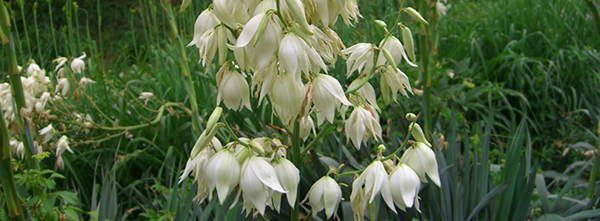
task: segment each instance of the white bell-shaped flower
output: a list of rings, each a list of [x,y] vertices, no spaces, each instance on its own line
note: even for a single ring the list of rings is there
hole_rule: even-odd
[[[310,116],[311,115],[307,115],[300,118],[300,125],[299,129],[300,129],[299,133],[301,138],[303,138],[303,140],[306,140],[310,134],[310,133],[315,131],[314,122]]]
[[[213,0],[213,11],[216,17],[222,22],[228,26],[235,29],[239,26],[243,24],[248,20],[249,16],[249,12],[247,6],[247,2],[251,1],[227,0]]]
[[[59,78],[57,81],[57,85],[55,91],[56,94],[59,94],[60,91],[60,95],[65,96],[69,93],[70,89],[70,84],[68,79],[66,78]]]
[[[249,86],[246,80],[242,74],[236,71],[232,71],[228,70],[228,66],[226,65],[221,68],[221,69],[217,75],[218,93],[217,98],[217,102],[219,103],[223,102],[227,108],[238,111],[245,107],[249,110],[251,110]]]
[[[382,136],[382,131],[377,113],[368,106],[359,106],[355,107],[349,118],[345,121],[345,131],[347,139],[350,139],[356,148],[360,149],[362,142],[370,137],[374,137],[376,140],[380,140]],[[368,110],[364,107],[369,107],[369,110]]]
[[[392,194],[395,205],[404,210],[413,206],[415,202],[418,198],[418,193],[420,189],[420,180],[417,174],[407,165],[401,162],[394,170],[390,175],[389,180],[389,184],[391,194]]]
[[[216,188],[219,201],[222,205],[225,200],[230,192],[237,186],[240,181],[240,166],[234,154],[229,150],[223,149],[212,156],[206,165],[205,172],[209,187],[209,192],[211,192]]]
[[[359,88],[355,91],[362,97],[372,106],[378,111],[379,111],[379,106],[378,108],[376,93],[374,88],[368,81],[366,82],[361,82],[361,78],[359,78],[355,80],[348,86],[349,91],[351,89]]]
[[[274,13],[266,12],[265,13],[257,14],[247,22],[236,42],[235,48],[244,48],[247,54],[252,54],[248,57],[250,68],[253,70],[260,70],[270,63],[274,58],[279,47],[279,43],[282,37],[282,31],[279,19]]]
[[[411,62],[407,55],[403,45],[399,39],[394,36],[390,35],[383,40],[380,44],[380,48],[387,51],[393,60],[394,65],[399,65],[403,58],[410,66],[417,67],[417,65]],[[382,51],[378,56],[377,65],[382,65],[388,60]],[[392,63],[388,61],[388,64],[392,65]]]
[[[61,136],[57,142],[56,147],[56,156],[59,157],[66,151],[73,153],[73,152],[69,145],[68,137],[63,135],[64,136]]]
[[[333,122],[336,110],[340,109],[341,105],[351,106],[352,104],[346,97],[343,89],[340,83],[333,77],[329,75],[320,74],[315,78],[313,79],[312,98],[313,103],[318,111],[317,114],[317,121],[319,126],[326,120],[333,124]]]
[[[205,10],[199,15],[195,21],[194,28],[194,33],[193,40],[187,45],[188,47],[194,45],[198,46],[200,42],[203,35],[208,31],[212,29],[217,26],[220,22],[217,17],[216,17],[210,8]]]
[[[324,176],[318,180],[312,185],[307,194],[308,203],[311,207],[312,212],[315,213],[324,210],[328,220],[334,215],[342,199],[342,192],[340,187],[338,183],[332,178],[328,176]]]
[[[368,43],[359,43],[341,51],[341,53],[347,56],[346,63],[347,61],[347,76],[349,76],[358,70],[359,74],[365,71],[371,71],[374,67],[375,45]]]
[[[405,151],[401,158],[401,161],[407,164],[420,178],[422,182],[427,182],[426,176],[430,178],[435,185],[441,186],[440,181],[437,162],[436,157],[434,152],[427,144],[420,142],[416,142],[414,145]]]
[[[273,166],[277,175],[277,177],[281,185],[286,192],[286,196],[290,207],[294,207],[296,201],[297,195],[298,186],[300,179],[300,173],[298,169],[293,163],[288,160],[284,158],[276,158],[272,163]],[[274,197],[281,197],[281,193],[277,192],[274,192]],[[279,208],[279,203],[275,203],[274,207]],[[276,201],[281,201],[279,200],[273,200]]]
[[[305,94],[305,90],[304,86],[300,80],[290,74],[279,74],[276,78],[269,95],[272,106],[274,111],[282,122],[286,125],[292,126],[294,121],[302,109],[302,105]]]
[[[408,78],[405,73],[401,71],[401,70],[390,65],[386,65],[381,73],[380,86],[385,100],[386,98],[388,102],[396,101],[398,92],[404,96],[408,96],[410,92],[412,95],[412,89]]]
[[[297,23],[301,29],[305,32],[310,32],[309,27],[308,20],[306,17],[305,6],[302,0],[279,0],[280,11],[286,21],[293,22]]]
[[[344,47],[343,43],[335,31],[334,31],[329,28],[324,28],[323,30],[318,27],[314,25],[310,25],[310,29],[313,33],[308,40],[309,42],[323,59],[327,63],[331,64],[336,62],[337,56]]]
[[[362,17],[360,13],[358,5],[357,0],[337,0],[342,2],[342,8],[340,14],[346,24],[349,24],[357,20]]]
[[[302,39],[291,31],[290,33],[286,34],[281,41],[278,53],[279,61],[279,68],[281,72],[287,73],[295,76],[299,79],[302,73],[307,74],[311,72],[315,73],[319,72],[319,68],[327,73],[327,67],[315,49],[311,47]]]
[[[380,193],[387,206],[394,210],[393,198],[390,192],[388,177],[388,175],[382,162],[378,160],[371,163],[361,174],[360,176],[353,181],[350,199],[354,212],[358,214],[362,214],[366,204],[371,204],[379,193]]]
[[[84,52],[83,55],[72,60],[72,61],[70,65],[72,71],[77,74],[83,72],[85,69],[85,64],[84,59],[86,58],[86,54]]]
[[[279,182],[275,169],[263,157],[252,156],[243,164],[240,182],[240,187],[242,191],[242,195],[245,203],[247,203],[257,210],[260,214],[264,215],[266,207],[270,203],[269,201],[274,191],[281,193],[287,193]]]

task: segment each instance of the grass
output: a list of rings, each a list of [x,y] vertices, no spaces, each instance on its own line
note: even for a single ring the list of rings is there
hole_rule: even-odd
[[[598,194],[585,198],[585,188],[574,184],[589,177],[593,158],[582,155],[599,142],[595,131],[600,109],[600,39],[589,16],[590,8],[581,1],[541,0],[472,1],[456,0],[440,22],[438,54],[431,67],[433,93],[431,99],[433,138],[441,149],[438,153],[444,186],[439,190],[429,188],[424,191],[422,214],[410,210],[405,216],[437,220],[516,220],[555,216],[587,219],[597,213]],[[83,217],[118,219],[228,220],[241,218],[239,205],[230,210],[212,201],[202,206],[192,203],[195,187],[189,182],[178,185],[176,181],[193,143],[189,87],[180,74],[188,67],[198,103],[199,122],[206,118],[215,106],[214,73],[208,73],[196,62],[199,58],[195,49],[185,47],[183,51],[189,62],[182,61],[182,51],[168,29],[169,19],[161,5],[152,0],[134,0],[112,3],[97,1],[48,0],[44,1],[17,1],[10,4],[14,16],[12,22],[17,37],[16,50],[20,65],[33,58],[42,66],[51,69],[51,60],[57,56],[78,56],[82,51],[90,55],[87,71],[81,74],[98,81],[74,100],[56,108],[56,115],[71,116],[74,111],[90,114],[97,125],[128,126],[153,122],[139,129],[117,130],[95,127],[88,131],[75,130],[76,118],[70,117],[60,125],[75,141],[75,154],[65,156],[64,180],[57,180],[61,189],[77,191],[84,211],[93,211]],[[329,136],[316,145],[311,164],[321,164],[324,159],[315,153],[325,153],[357,169],[369,161],[369,152],[348,147],[343,137]],[[423,97],[402,100],[388,109],[384,131],[390,147],[398,146],[404,138],[404,113],[421,111]],[[224,116],[237,132],[243,131],[251,135],[268,135],[278,130],[267,125],[272,121],[269,107],[261,106],[258,119],[248,111]],[[340,35],[348,45],[361,41],[375,42],[384,34],[375,30],[373,21],[365,21],[353,27],[340,26]],[[377,16],[391,24],[399,18],[397,1],[361,1],[362,12],[366,20]],[[207,1],[194,1],[189,9],[174,14],[182,41],[190,40],[195,17],[207,5]],[[153,92],[156,96],[146,104],[136,98],[143,91]],[[305,173],[313,181],[326,171],[324,166]],[[352,217],[348,206],[342,206],[342,217]],[[416,69],[408,71],[411,79],[420,79]],[[382,208],[378,214],[383,218],[392,216]],[[8,62],[1,60],[0,70],[7,70]],[[305,193],[310,184],[302,183],[300,191]],[[496,166],[501,168],[498,173],[489,170]],[[414,84],[422,89],[423,79]],[[52,160],[46,159],[42,163],[50,166]],[[455,72],[455,77],[449,78],[447,72]],[[161,109],[162,105],[169,102],[174,104]],[[336,71],[343,74],[339,64]]]

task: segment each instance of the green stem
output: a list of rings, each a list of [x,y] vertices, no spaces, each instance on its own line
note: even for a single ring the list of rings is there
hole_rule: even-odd
[[[297,118],[294,123],[294,125],[292,135],[292,154],[291,158],[294,165],[302,165],[301,150],[300,125],[300,118]],[[300,209],[298,203],[296,202],[292,211],[290,218],[291,221],[298,221],[299,219],[299,211]],[[301,166],[300,169],[302,168]]]
[[[197,96],[195,88],[190,69],[188,65],[188,60],[184,45],[180,35],[179,34],[176,21],[171,4],[164,1],[162,1],[164,7],[167,12],[169,23],[170,30],[172,35],[176,42],[180,56],[180,66],[182,70],[182,75],[186,82],[186,88],[190,97],[191,108],[192,112],[192,125],[193,131],[196,136],[201,133],[199,120],[199,116],[198,105],[196,96]]]
[[[2,189],[4,190],[6,198],[6,202],[8,210],[8,215],[11,220],[24,220],[20,201],[18,196],[16,192],[16,186],[14,181],[13,172],[11,161],[11,156],[9,140],[8,131],[4,118],[2,117],[2,113],[0,113],[0,181],[3,187]]]
[[[10,83],[12,91],[12,95],[17,107],[15,113],[15,121],[21,130],[22,140],[24,144],[24,157],[25,163],[28,168],[38,168],[37,162],[32,158],[32,154],[35,153],[31,131],[28,120],[24,117],[21,116],[21,111],[25,106],[25,99],[20,75],[17,66],[15,44],[14,39],[9,27],[3,27],[9,39],[8,45],[9,57],[9,67]],[[8,18],[8,15],[2,14],[2,18]],[[6,14],[7,10],[0,10],[1,12]],[[6,21],[2,21],[1,23],[6,23]],[[4,3],[1,7],[5,7]]]

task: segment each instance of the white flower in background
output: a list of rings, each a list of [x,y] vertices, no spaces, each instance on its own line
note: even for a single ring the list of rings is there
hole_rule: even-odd
[[[19,140],[11,139],[10,140],[10,144],[13,154],[17,156],[21,159],[25,158],[24,157],[24,146],[23,142],[17,141]]]
[[[151,92],[141,92],[138,98],[139,99],[143,100],[145,105],[146,104],[147,104],[149,100],[153,97],[154,97],[154,94]]]
[[[390,190],[388,178],[388,175],[382,162],[378,160],[374,161],[362,172],[360,176],[353,181],[350,199],[354,213],[361,217],[364,212],[366,205],[372,203],[377,195],[380,194],[388,207],[395,211],[393,200]]]
[[[399,65],[403,58],[411,67],[417,67],[417,65],[411,62],[402,44],[399,39],[394,36],[387,36],[380,44],[380,48],[386,50],[394,61],[393,65]],[[387,59],[383,52],[378,55],[377,65],[383,65],[387,60]]]
[[[359,107],[355,107],[349,118],[345,121],[345,131],[347,138],[351,140],[354,145],[359,150],[362,142],[370,137],[373,137],[377,140],[381,140],[382,134],[382,130],[379,124],[379,118],[376,112],[369,107],[369,110],[361,106],[357,106]]]
[[[435,154],[431,148],[424,143],[420,142],[416,142],[413,146],[407,149],[401,157],[401,161],[407,164],[419,177],[423,182],[427,182],[426,176],[430,178],[435,185],[441,186],[440,181],[438,170],[438,167],[436,159]]]
[[[247,212],[254,208],[262,215],[264,215],[266,207],[270,202],[273,192],[287,193],[279,182],[276,171],[263,157],[252,156],[243,164],[240,181],[240,187],[242,191],[242,195],[244,200],[244,206]]]
[[[72,71],[77,74],[83,72],[85,69],[85,63],[83,59],[87,58],[86,57],[86,53],[83,53],[81,56],[74,59],[72,61],[70,65]]]
[[[69,145],[68,137],[63,135],[64,136],[61,136],[57,142],[56,147],[56,156],[58,157],[62,156],[62,155],[65,151],[69,151],[70,153],[74,153],[73,152]]]
[[[412,93],[412,89],[408,78],[404,72],[397,68],[390,65],[387,65],[382,69],[381,74],[380,85],[384,99],[388,101],[392,100],[396,101],[398,92],[404,96],[408,96],[408,93]]]
[[[342,199],[342,192],[340,187],[338,183],[332,178],[328,176],[324,176],[318,180],[312,185],[307,194],[308,203],[311,207],[312,213],[317,213],[320,211],[325,210],[326,215],[328,220],[335,214],[340,203]]]
[[[37,72],[39,72],[43,70],[35,63],[31,63],[27,68],[27,74],[30,76]]]
[[[276,173],[278,179],[281,185],[286,192],[286,196],[290,207],[294,207],[296,201],[297,195],[298,186],[300,179],[300,172],[293,163],[288,160],[284,158],[276,158],[272,163]],[[274,192],[273,198],[275,208],[279,211],[281,193],[277,192]]]
[[[65,96],[69,93],[70,89],[70,84],[68,79],[66,78],[59,78],[57,81],[57,85],[55,90],[55,94],[59,94],[60,91],[60,95]]]
[[[320,56],[315,49],[311,47],[302,39],[294,33],[287,33],[281,41],[278,53],[279,59],[279,68],[281,72],[293,75],[297,78],[300,79],[302,73],[307,74],[311,72],[316,74],[320,70],[327,71],[327,67]]]
[[[389,183],[390,191],[392,195],[394,204],[403,210],[408,207],[409,209],[414,205],[416,200],[418,200],[418,193],[420,189],[420,180],[417,174],[407,165],[401,162],[393,171],[390,175],[389,179]]]
[[[292,126],[294,121],[300,112],[302,107],[303,99],[305,95],[305,88],[301,81],[294,76],[290,74],[279,74],[276,78],[270,93],[269,95],[271,103],[275,112],[279,118],[285,125]]]
[[[441,1],[437,1],[436,4],[436,10],[439,15],[444,16],[447,14],[448,7],[442,2]]]
[[[230,71],[228,65],[224,65],[221,69],[217,75],[217,80],[218,90],[217,101],[219,104],[223,102],[227,108],[237,111],[240,111],[244,107],[251,111],[250,96],[250,89],[246,80],[243,75],[236,71]]]
[[[229,150],[225,149],[218,152],[211,157],[207,164],[205,169],[205,173],[208,183],[209,188],[209,192],[212,192],[216,187],[218,199],[222,205],[228,195],[238,184],[240,180],[240,166],[234,154]]]
[[[54,125],[50,124],[49,125],[43,128],[38,131],[39,133],[43,138],[43,143],[45,144],[49,142],[53,137],[56,133],[56,131],[53,126]]]
[[[203,35],[208,31],[212,29],[217,26],[220,22],[216,16],[214,14],[210,8],[205,10],[199,15],[195,21],[194,28],[194,33],[193,40],[187,44],[188,47],[194,45],[195,45],[199,48],[198,44],[199,44],[201,40]]]
[[[45,107],[47,103],[51,98],[51,94],[48,92],[43,92],[39,99],[36,100],[35,107],[35,111],[39,113],[40,113],[44,112],[45,108]]]
[[[86,77],[82,77],[79,82],[79,85],[81,85],[81,87],[85,87],[90,84],[94,84],[96,83],[95,81],[91,79]]]
[[[317,121],[319,126],[326,120],[333,124],[333,122],[336,110],[340,110],[341,105],[352,106],[352,104],[346,97],[343,89],[340,83],[333,77],[329,75],[320,74],[315,78],[313,80],[312,98],[316,109],[318,110],[317,115]]]
[[[375,45],[368,43],[359,43],[341,51],[343,55],[347,56],[346,63],[347,61],[347,76],[349,76],[356,71],[358,71],[360,75],[364,71],[371,71],[374,67]]]

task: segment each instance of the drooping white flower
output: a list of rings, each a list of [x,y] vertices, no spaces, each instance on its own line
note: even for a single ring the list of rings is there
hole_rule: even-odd
[[[301,29],[305,32],[310,32],[309,27],[308,21],[306,17],[305,6],[302,0],[279,0],[280,11],[286,21],[289,21],[297,23]]]
[[[336,62],[337,56],[344,47],[343,43],[335,31],[334,31],[329,28],[324,28],[323,30],[318,27],[314,25],[310,25],[310,29],[313,33],[308,40],[309,42],[323,59],[326,62],[330,64]]]
[[[411,67],[417,67],[417,65],[411,62],[405,50],[403,45],[398,38],[390,35],[383,40],[380,44],[381,51],[385,49],[393,60],[393,65],[399,65],[403,58]],[[385,55],[383,51],[378,55],[377,65],[383,65],[388,59]],[[389,60],[387,64],[392,64]]]
[[[290,32],[291,33],[286,34],[281,41],[278,53],[279,59],[279,68],[282,72],[296,76],[299,79],[302,73],[307,74],[311,72],[317,73],[321,70],[327,72],[327,67],[315,49],[311,47],[302,39],[295,34]]]
[[[388,181],[388,175],[382,162],[378,160],[371,163],[361,174],[360,176],[353,181],[350,199],[354,213],[359,215],[361,217],[367,204],[371,204],[379,193],[380,194],[388,207],[395,211],[392,197]]]
[[[19,140],[11,139],[9,143],[11,147],[12,151],[13,154],[17,156],[21,159],[25,158],[24,157],[24,146],[23,142],[17,141]]]
[[[292,126],[294,121],[302,109],[302,105],[305,94],[305,90],[304,86],[301,81],[294,76],[290,74],[279,74],[276,78],[273,84],[271,91],[269,95],[272,106],[274,111],[282,122],[286,125]]]
[[[366,101],[378,111],[379,111],[379,108],[377,104],[377,99],[375,90],[371,84],[367,81],[368,82],[361,82],[361,80],[362,79],[358,78],[352,82],[348,88],[349,89],[359,88],[355,90],[359,95],[363,97]]]
[[[412,95],[412,89],[408,78],[405,73],[401,71],[401,70],[390,65],[386,65],[381,72],[380,85],[384,99],[388,101],[386,102],[396,101],[398,92],[404,96],[408,96],[410,92]]]
[[[217,25],[215,28],[209,29],[190,43],[190,46],[193,42],[198,49],[200,57],[200,61],[202,65],[209,68],[215,56],[218,52],[220,64],[224,62],[228,48],[227,47],[227,43],[231,41],[233,37],[230,30],[225,27],[221,25]]]
[[[57,85],[55,91],[56,94],[59,94],[60,91],[60,95],[65,96],[69,93],[70,89],[70,84],[68,79],[66,78],[59,78],[57,81]]]
[[[85,87],[89,84],[92,84],[97,83],[95,81],[91,79],[86,77],[82,77],[79,82],[79,84],[81,87]]]
[[[56,130],[54,128],[52,124],[49,124],[49,125],[39,130],[39,135],[43,137],[43,143],[47,143],[52,139],[55,134]]]
[[[248,20],[249,16],[249,12],[246,3],[250,1],[228,0],[213,0],[213,11],[215,16],[222,22],[234,29],[243,24]]]
[[[346,97],[343,89],[340,83],[333,77],[329,75],[320,74],[315,78],[313,79],[312,100],[315,106],[318,111],[317,116],[318,125],[320,125],[326,120],[333,124],[333,122],[336,110],[340,109],[341,105],[351,106],[352,104]]]
[[[35,107],[36,112],[40,113],[44,112],[45,108],[45,107],[47,103],[51,98],[51,96],[49,92],[43,92],[39,99],[36,100]]]
[[[314,123],[310,115],[307,115],[300,118],[300,137],[304,139],[302,140],[306,140],[310,134],[310,132],[314,132]]]
[[[341,51],[341,53],[347,56],[347,76],[349,76],[357,70],[359,74],[365,71],[371,71],[374,67],[375,45],[368,43],[359,43]]]
[[[439,15],[444,16],[447,14],[448,7],[442,2],[441,1],[437,1],[436,4],[436,10]]]
[[[263,98],[267,95],[272,88],[275,78],[277,75],[277,66],[276,62],[272,61],[264,67],[254,72],[254,74],[252,77],[252,89],[255,93],[254,96],[258,97],[258,103],[262,102]]]
[[[252,156],[243,164],[240,181],[240,187],[242,191],[242,194],[247,210],[254,208],[261,214],[264,215],[265,211],[267,205],[271,205],[269,201],[274,191],[281,193],[287,193],[279,182],[276,171],[263,157]]]
[[[151,92],[141,92],[138,98],[139,99],[143,100],[145,105],[146,103],[147,105],[148,101],[155,95]]]
[[[74,59],[72,61],[70,65],[72,71],[77,74],[83,72],[85,69],[85,63],[83,59],[85,59],[87,55],[85,54],[87,53],[83,53],[81,56]]]
[[[272,163],[274,168],[278,179],[281,185],[286,192],[286,196],[290,207],[294,207],[296,201],[298,185],[300,180],[300,175],[299,171],[293,163],[288,160],[284,158],[277,158]],[[278,208],[281,195],[282,194],[278,192],[274,192],[274,198],[279,198],[279,200],[274,200],[275,207]]]
[[[391,194],[392,194],[395,205],[403,210],[408,207],[409,209],[413,206],[415,202],[418,198],[418,193],[420,189],[420,180],[417,174],[407,165],[401,162],[394,170],[391,174],[389,178],[389,185]]]
[[[430,178],[435,185],[441,186],[440,181],[437,162],[434,151],[428,146],[424,143],[420,142],[416,142],[414,145],[405,151],[401,158],[401,161],[407,164],[419,177],[423,182],[427,182],[426,176]]]
[[[194,33],[193,40],[187,45],[188,47],[194,45],[198,46],[201,40],[203,35],[208,31],[212,29],[217,26],[220,22],[216,16],[214,14],[210,8],[205,10],[201,13],[200,14],[195,21],[194,28]]]
[[[235,48],[244,48],[248,54],[251,54],[248,59],[249,65],[252,70],[260,70],[270,63],[274,58],[279,47],[279,43],[282,37],[282,31],[279,19],[274,13],[267,12],[256,15],[247,22],[236,42]]]
[[[238,111],[245,107],[249,110],[251,110],[249,91],[250,90],[248,84],[246,80],[242,74],[236,71],[230,71],[227,65],[224,65],[221,69],[217,75],[217,81],[218,89],[217,102],[219,103],[223,102],[227,108]]]
[[[213,137],[210,143],[205,147],[201,148],[200,152],[195,155],[197,156],[191,156],[186,163],[185,169],[179,179],[179,183],[183,182],[193,171],[197,171],[197,169],[200,169],[200,173],[204,175],[204,169],[209,160],[215,152],[214,150],[221,150],[222,146],[221,142],[215,137]]]
[[[66,151],[73,153],[73,152],[69,145],[68,137],[64,135],[62,136],[61,136],[57,142],[56,147],[56,156],[59,157]]]
[[[205,169],[205,173],[207,181],[209,188],[209,192],[211,192],[216,188],[219,201],[222,205],[225,200],[230,192],[237,186],[240,181],[240,166],[234,154],[229,150],[225,149],[218,152],[211,157],[207,164]]]
[[[343,2],[342,5],[342,9],[340,14],[346,24],[349,24],[357,20],[362,17],[359,11],[357,0],[337,0]]]
[[[312,212],[315,213],[324,210],[328,219],[330,219],[337,210],[342,198],[342,192],[340,187],[338,183],[332,178],[328,176],[324,176],[318,180],[312,185],[307,194],[308,203],[311,207]]]
[[[32,63],[28,65],[27,70],[27,74],[30,76],[37,72],[42,71],[42,70],[39,66],[39,65],[35,63]]]
[[[376,112],[371,109],[370,107],[368,111],[365,107],[359,106],[355,107],[349,118],[345,121],[345,132],[348,140],[349,138],[357,149],[359,149],[364,139],[368,139],[369,137],[373,137],[377,140],[380,140],[382,136],[382,130],[379,124],[379,118]]]

